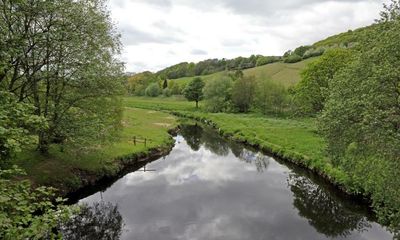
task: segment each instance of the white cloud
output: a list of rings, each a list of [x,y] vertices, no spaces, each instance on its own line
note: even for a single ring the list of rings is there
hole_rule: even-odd
[[[278,1],[266,0],[223,0],[217,1],[205,0],[201,1],[187,0],[110,0],[111,15],[122,35],[122,40],[124,47],[121,59],[126,62],[126,70],[135,72],[147,70],[156,71],[168,66],[184,61],[195,62],[209,58],[233,58],[239,56],[248,56],[252,54],[281,55],[286,50],[295,48],[300,45],[309,44],[334,34],[371,24],[378,15],[384,0],[282,0]]]

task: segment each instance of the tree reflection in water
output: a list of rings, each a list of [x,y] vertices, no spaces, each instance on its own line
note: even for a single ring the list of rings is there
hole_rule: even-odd
[[[258,172],[262,172],[268,168],[269,164],[269,157],[268,157],[263,154],[259,152],[256,152],[243,148],[241,152],[237,157],[241,160],[246,161],[244,162],[250,163],[255,165]]]
[[[197,125],[182,125],[180,134],[182,135],[192,150],[197,151],[199,150],[201,145],[208,150],[217,155],[222,156],[228,156],[230,149],[234,155],[238,158],[248,163],[255,164],[257,171],[262,172],[268,168],[269,162],[269,158],[261,153],[246,149],[241,145],[235,143],[231,141],[227,141],[220,136],[216,130],[206,127],[204,128],[196,124]]]
[[[293,204],[299,211],[299,215],[309,220],[308,221],[318,232],[323,234],[330,238],[341,237],[346,237],[350,235],[352,231],[362,232],[371,226],[364,215],[363,209],[354,209],[355,205],[343,199],[340,199],[326,189],[323,188],[321,184],[314,184],[311,180],[304,176],[293,173],[289,174],[288,183],[294,195],[294,200]]]
[[[193,151],[198,151],[200,148],[202,142],[203,128],[202,128],[196,124],[197,125],[182,125],[180,129],[180,134],[183,136],[187,143]]]
[[[220,136],[218,132],[210,128],[205,128],[203,132],[202,141],[203,143],[205,148],[209,150],[213,153],[220,156],[227,156],[229,153],[229,146],[226,140],[225,140]]]
[[[123,220],[117,206],[110,203],[97,202],[92,205],[81,205],[81,209],[80,213],[71,218],[68,222],[62,224],[59,228],[62,235],[62,239],[71,240],[89,240],[94,239],[115,240],[120,238],[123,226]]]

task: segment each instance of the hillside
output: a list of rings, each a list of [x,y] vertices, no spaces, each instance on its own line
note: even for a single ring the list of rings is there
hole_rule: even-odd
[[[274,81],[282,84],[287,87],[295,85],[300,79],[300,73],[305,67],[309,63],[313,61],[318,58],[310,58],[293,64],[280,62],[265,65],[257,67],[244,70],[243,72],[245,76],[255,76],[257,80],[262,79],[270,79]],[[206,82],[214,80],[220,77],[226,73],[224,72],[220,72],[212,74],[203,76],[200,77]],[[186,77],[177,79],[173,80],[169,80],[181,86],[187,84],[194,77]]]
[[[353,45],[357,42],[359,42],[362,37],[374,30],[378,26],[380,25],[377,24],[372,24],[372,25],[365,27],[359,28],[354,30],[350,30],[346,32],[331,36],[323,40],[317,42],[312,45],[314,47],[323,47],[340,46],[344,46]]]

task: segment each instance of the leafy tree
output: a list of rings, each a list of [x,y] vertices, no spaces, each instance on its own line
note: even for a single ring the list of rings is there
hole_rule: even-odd
[[[167,79],[164,79],[163,84],[163,89],[169,88],[168,87],[168,83]]]
[[[185,98],[189,101],[195,101],[196,103],[196,108],[198,108],[198,102],[202,100],[203,98],[203,89],[205,84],[204,83],[202,79],[198,77],[196,77],[187,85],[183,91]]]
[[[168,88],[164,88],[166,89],[163,89],[162,93],[164,97],[170,97],[172,95],[172,91]]]
[[[182,93],[182,91],[179,85],[180,84],[175,83],[175,82],[171,82],[171,93],[173,95],[181,95]],[[173,86],[172,84],[173,83]]]
[[[227,74],[230,76],[233,81],[235,81],[244,77],[244,74],[242,70],[237,70],[232,73]]]
[[[46,119],[48,128],[41,130],[38,135],[38,148],[41,152],[46,153],[51,143],[75,143],[79,146],[104,140],[115,132],[119,127],[122,107],[117,97],[123,93],[122,64],[114,57],[120,50],[119,38],[115,31],[103,0],[53,1],[48,0],[40,1],[0,1],[0,9],[5,10],[0,12],[1,22],[0,26],[1,38],[0,42],[2,58],[0,80],[0,89],[11,92],[17,97],[19,102],[31,102],[35,108],[35,114]]]
[[[297,48],[296,48],[293,53],[294,54],[299,55],[297,56],[303,57],[306,52],[313,47],[309,46],[301,46]]]
[[[233,85],[232,90],[232,101],[235,107],[238,108],[239,112],[248,112],[253,101],[255,93],[256,85],[256,81],[254,76],[250,76],[248,77],[242,77],[236,80]]]
[[[256,100],[255,98],[256,107],[260,109],[263,114],[267,114],[270,112],[277,114],[282,112],[284,107],[286,103],[287,92],[284,86],[276,83],[270,80],[264,80],[257,83],[256,94]]]
[[[146,88],[145,92],[146,96],[152,97],[156,97],[159,96],[161,91],[159,86],[158,83],[152,83]]]
[[[261,56],[259,57],[258,57],[256,62],[256,66],[260,66],[276,62],[280,60],[280,57],[268,56]]]
[[[400,17],[400,1],[398,0],[391,0],[390,4],[384,4],[384,12],[383,10],[380,14],[381,18],[377,21],[381,23],[383,22],[386,22],[398,20]]]
[[[357,189],[361,188],[371,197],[380,217],[389,222],[395,231],[400,232],[400,191],[398,187],[400,183],[400,129],[400,72],[398,67],[400,63],[400,46],[398,42],[400,35],[400,20],[390,18],[365,39],[360,44],[360,56],[334,77],[330,84],[330,94],[319,122],[321,131],[328,143],[328,152],[334,164],[339,166],[348,173]],[[392,9],[387,9],[386,14],[393,13]]]
[[[212,112],[216,112],[227,111],[230,109],[231,101],[231,91],[233,82],[231,78],[227,76],[222,76],[222,77],[213,81],[208,81],[204,89],[204,95],[206,102],[206,110]]]
[[[296,54],[291,54],[291,55],[285,58],[284,57],[284,62],[287,63],[294,63],[302,61],[302,57]]]
[[[137,96],[141,96],[145,95],[145,90],[147,86],[151,83],[159,81],[156,75],[150,72],[146,71],[146,72],[139,73],[132,76],[128,78],[127,83],[128,93],[133,94]]]
[[[328,51],[319,59],[309,64],[301,74],[301,80],[297,86],[295,92],[295,99],[298,109],[298,113],[308,115],[319,113],[324,107],[325,102],[329,92],[329,83],[340,70],[348,65],[351,61],[354,54],[351,50],[341,49],[333,49]]]

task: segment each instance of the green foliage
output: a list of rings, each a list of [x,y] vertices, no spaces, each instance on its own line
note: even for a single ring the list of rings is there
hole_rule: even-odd
[[[291,54],[291,55],[285,58],[284,57],[284,62],[287,63],[296,63],[302,61],[302,57],[296,54]]]
[[[256,81],[254,76],[250,76],[248,77],[240,77],[239,79],[235,80],[232,89],[232,101],[233,105],[237,108],[239,112],[248,112],[250,108],[250,107],[253,103],[255,93],[256,85]]]
[[[37,131],[46,127],[46,123],[42,117],[34,115],[34,108],[32,105],[18,102],[13,95],[7,92],[0,91],[0,166],[5,164],[8,160],[25,147],[36,142],[35,134]]]
[[[258,82],[256,93],[256,97],[255,106],[264,114],[273,113],[278,114],[282,112],[287,101],[287,91],[285,87],[272,81],[267,80],[265,81]]]
[[[170,97],[172,95],[172,91],[168,88],[166,88],[162,90],[162,95],[165,97]]]
[[[256,67],[261,66],[272,63],[279,61],[280,61],[281,58],[280,57],[270,56],[261,56],[257,59],[256,63]]]
[[[400,179],[400,147],[400,72],[398,67],[400,63],[400,46],[398,42],[400,35],[400,20],[394,20],[385,23],[378,28],[371,37],[365,38],[360,45],[360,55],[353,63],[348,65],[340,74],[334,76],[329,85],[331,91],[320,120],[320,128],[328,143],[328,151],[334,163],[344,169],[351,177],[352,184],[363,190],[372,197],[373,203],[381,217],[391,223],[393,229],[399,231],[400,227]]]
[[[207,111],[213,112],[217,112],[226,111],[230,110],[231,100],[231,91],[233,83],[231,77],[225,76],[213,81],[207,82],[204,89],[204,96],[206,101],[206,105],[205,107]]]
[[[301,46],[297,48],[293,51],[293,54],[297,55],[301,57],[304,57],[305,53],[313,47],[310,46]]]
[[[152,83],[146,88],[145,93],[145,95],[151,97],[156,97],[160,95],[161,91],[160,87],[159,87],[158,83]]]
[[[329,93],[329,83],[335,75],[337,73],[351,62],[352,57],[355,53],[353,51],[344,49],[331,49],[325,53],[322,57],[307,66],[307,67],[301,74],[302,79],[296,87],[295,90],[295,100],[297,107],[297,114],[312,115],[318,113],[322,110]]]
[[[380,14],[381,17],[378,22],[387,22],[399,20],[400,16],[400,1],[398,0],[391,0],[390,4],[384,4],[384,12],[383,10]]]
[[[0,43],[1,47],[2,71],[0,75],[0,89],[8,91],[18,98],[18,102],[28,102],[33,104],[35,108],[35,114],[46,119],[48,128],[41,129],[38,135],[38,148],[41,152],[46,153],[50,144],[55,143],[72,143],[78,146],[104,140],[117,132],[121,114],[115,114],[122,110],[117,97],[123,94],[122,64],[114,57],[120,50],[119,37],[116,33],[103,0],[53,1],[22,1],[4,1],[0,3],[2,23],[0,25],[1,38]]]
[[[158,81],[158,77],[154,74],[150,72],[142,72],[144,73],[139,73],[132,76],[128,78],[127,83],[128,93],[132,95],[139,96],[144,96],[145,94],[145,90],[150,83],[154,83]]]
[[[204,83],[202,79],[198,77],[196,77],[187,85],[183,91],[183,93],[185,97],[188,101],[195,101],[196,103],[196,108],[198,108],[198,102],[202,100],[203,98],[203,89],[205,84]]]
[[[52,231],[62,222],[67,221],[72,214],[77,212],[78,209],[66,207],[61,203],[65,200],[58,198],[54,204],[55,192],[53,188],[41,187],[33,189],[29,181],[21,181],[13,179],[16,175],[23,175],[24,172],[16,168],[8,170],[0,170],[0,238],[5,240],[24,239],[47,239],[60,238],[60,236]]]
[[[326,50],[327,49],[323,47],[320,47],[316,48],[312,48],[306,51],[303,56],[303,59],[312,58],[310,57],[315,57],[323,55]]]

